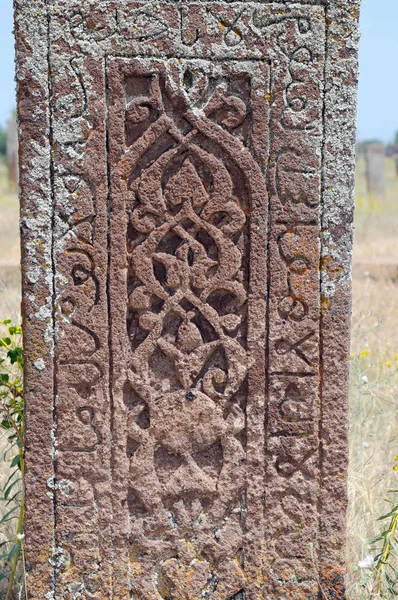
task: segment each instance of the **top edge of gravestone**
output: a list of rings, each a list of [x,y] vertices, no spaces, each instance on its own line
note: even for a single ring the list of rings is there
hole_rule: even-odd
[[[353,11],[352,15],[354,19],[358,19],[357,11],[361,4],[361,0],[248,0],[161,0],[161,3],[164,4],[189,5],[194,4],[233,4],[237,3],[248,4],[280,5],[291,6],[307,5],[322,6],[348,11]],[[32,4],[31,0],[14,0],[14,6],[16,9],[27,8],[31,8]],[[35,4],[38,5],[50,7],[54,5],[59,4],[59,0],[36,0]],[[98,0],[88,0],[86,4],[97,4],[103,7],[109,4],[114,4],[116,0],[103,0],[99,3]],[[149,4],[158,3],[160,0],[136,0],[142,4]],[[73,4],[73,0],[63,0],[62,3],[66,9],[69,4]]]

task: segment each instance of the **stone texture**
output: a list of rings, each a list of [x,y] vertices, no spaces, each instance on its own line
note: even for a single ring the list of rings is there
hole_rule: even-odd
[[[145,2],[54,0],[16,0],[18,110],[21,128],[21,179],[27,424],[26,487],[27,504],[26,545],[29,599],[197,600],[292,599],[343,598],[347,451],[346,408],[349,335],[358,2],[345,0],[286,2]]]
[[[385,174],[385,150],[383,144],[379,143],[370,143],[366,145],[365,153],[367,189],[369,194],[373,194],[376,196],[381,198],[385,196],[386,181]]]

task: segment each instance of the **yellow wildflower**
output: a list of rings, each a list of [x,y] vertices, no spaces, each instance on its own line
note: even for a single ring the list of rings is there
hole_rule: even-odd
[[[385,364],[386,367],[390,367],[392,366],[392,362],[390,361],[386,361]]]
[[[361,359],[362,358],[365,357],[369,355],[371,351],[367,349],[363,350],[362,350],[359,355]]]

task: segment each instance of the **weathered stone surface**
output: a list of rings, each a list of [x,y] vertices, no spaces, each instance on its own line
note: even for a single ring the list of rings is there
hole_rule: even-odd
[[[16,0],[18,103],[21,128],[21,174],[27,424],[26,488],[27,502],[26,542],[29,599],[171,599],[175,600],[316,599],[320,594],[343,599],[347,449],[346,404],[349,336],[354,127],[356,86],[358,1],[244,2],[35,1]]]
[[[366,176],[368,193],[381,198],[385,196],[386,181],[385,174],[385,150],[383,144],[379,143],[370,143],[366,145],[365,155],[366,167]]]

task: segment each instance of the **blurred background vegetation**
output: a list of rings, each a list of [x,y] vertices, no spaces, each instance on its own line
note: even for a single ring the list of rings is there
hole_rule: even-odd
[[[388,490],[398,490],[398,475],[395,458],[398,454],[398,176],[394,156],[384,157],[385,197],[379,197],[367,191],[366,158],[359,150],[357,158],[356,177],[356,198],[353,276],[353,299],[350,398],[349,406],[350,422],[349,508],[348,517],[348,570],[347,587],[350,600],[364,600],[368,598],[398,598],[398,592],[380,589],[372,569],[366,567],[365,559],[375,557],[377,553],[368,542],[379,534],[389,523],[375,520],[390,511],[398,502],[398,494]],[[395,576],[397,564],[394,547],[389,560]],[[385,500],[396,502],[392,506]]]

